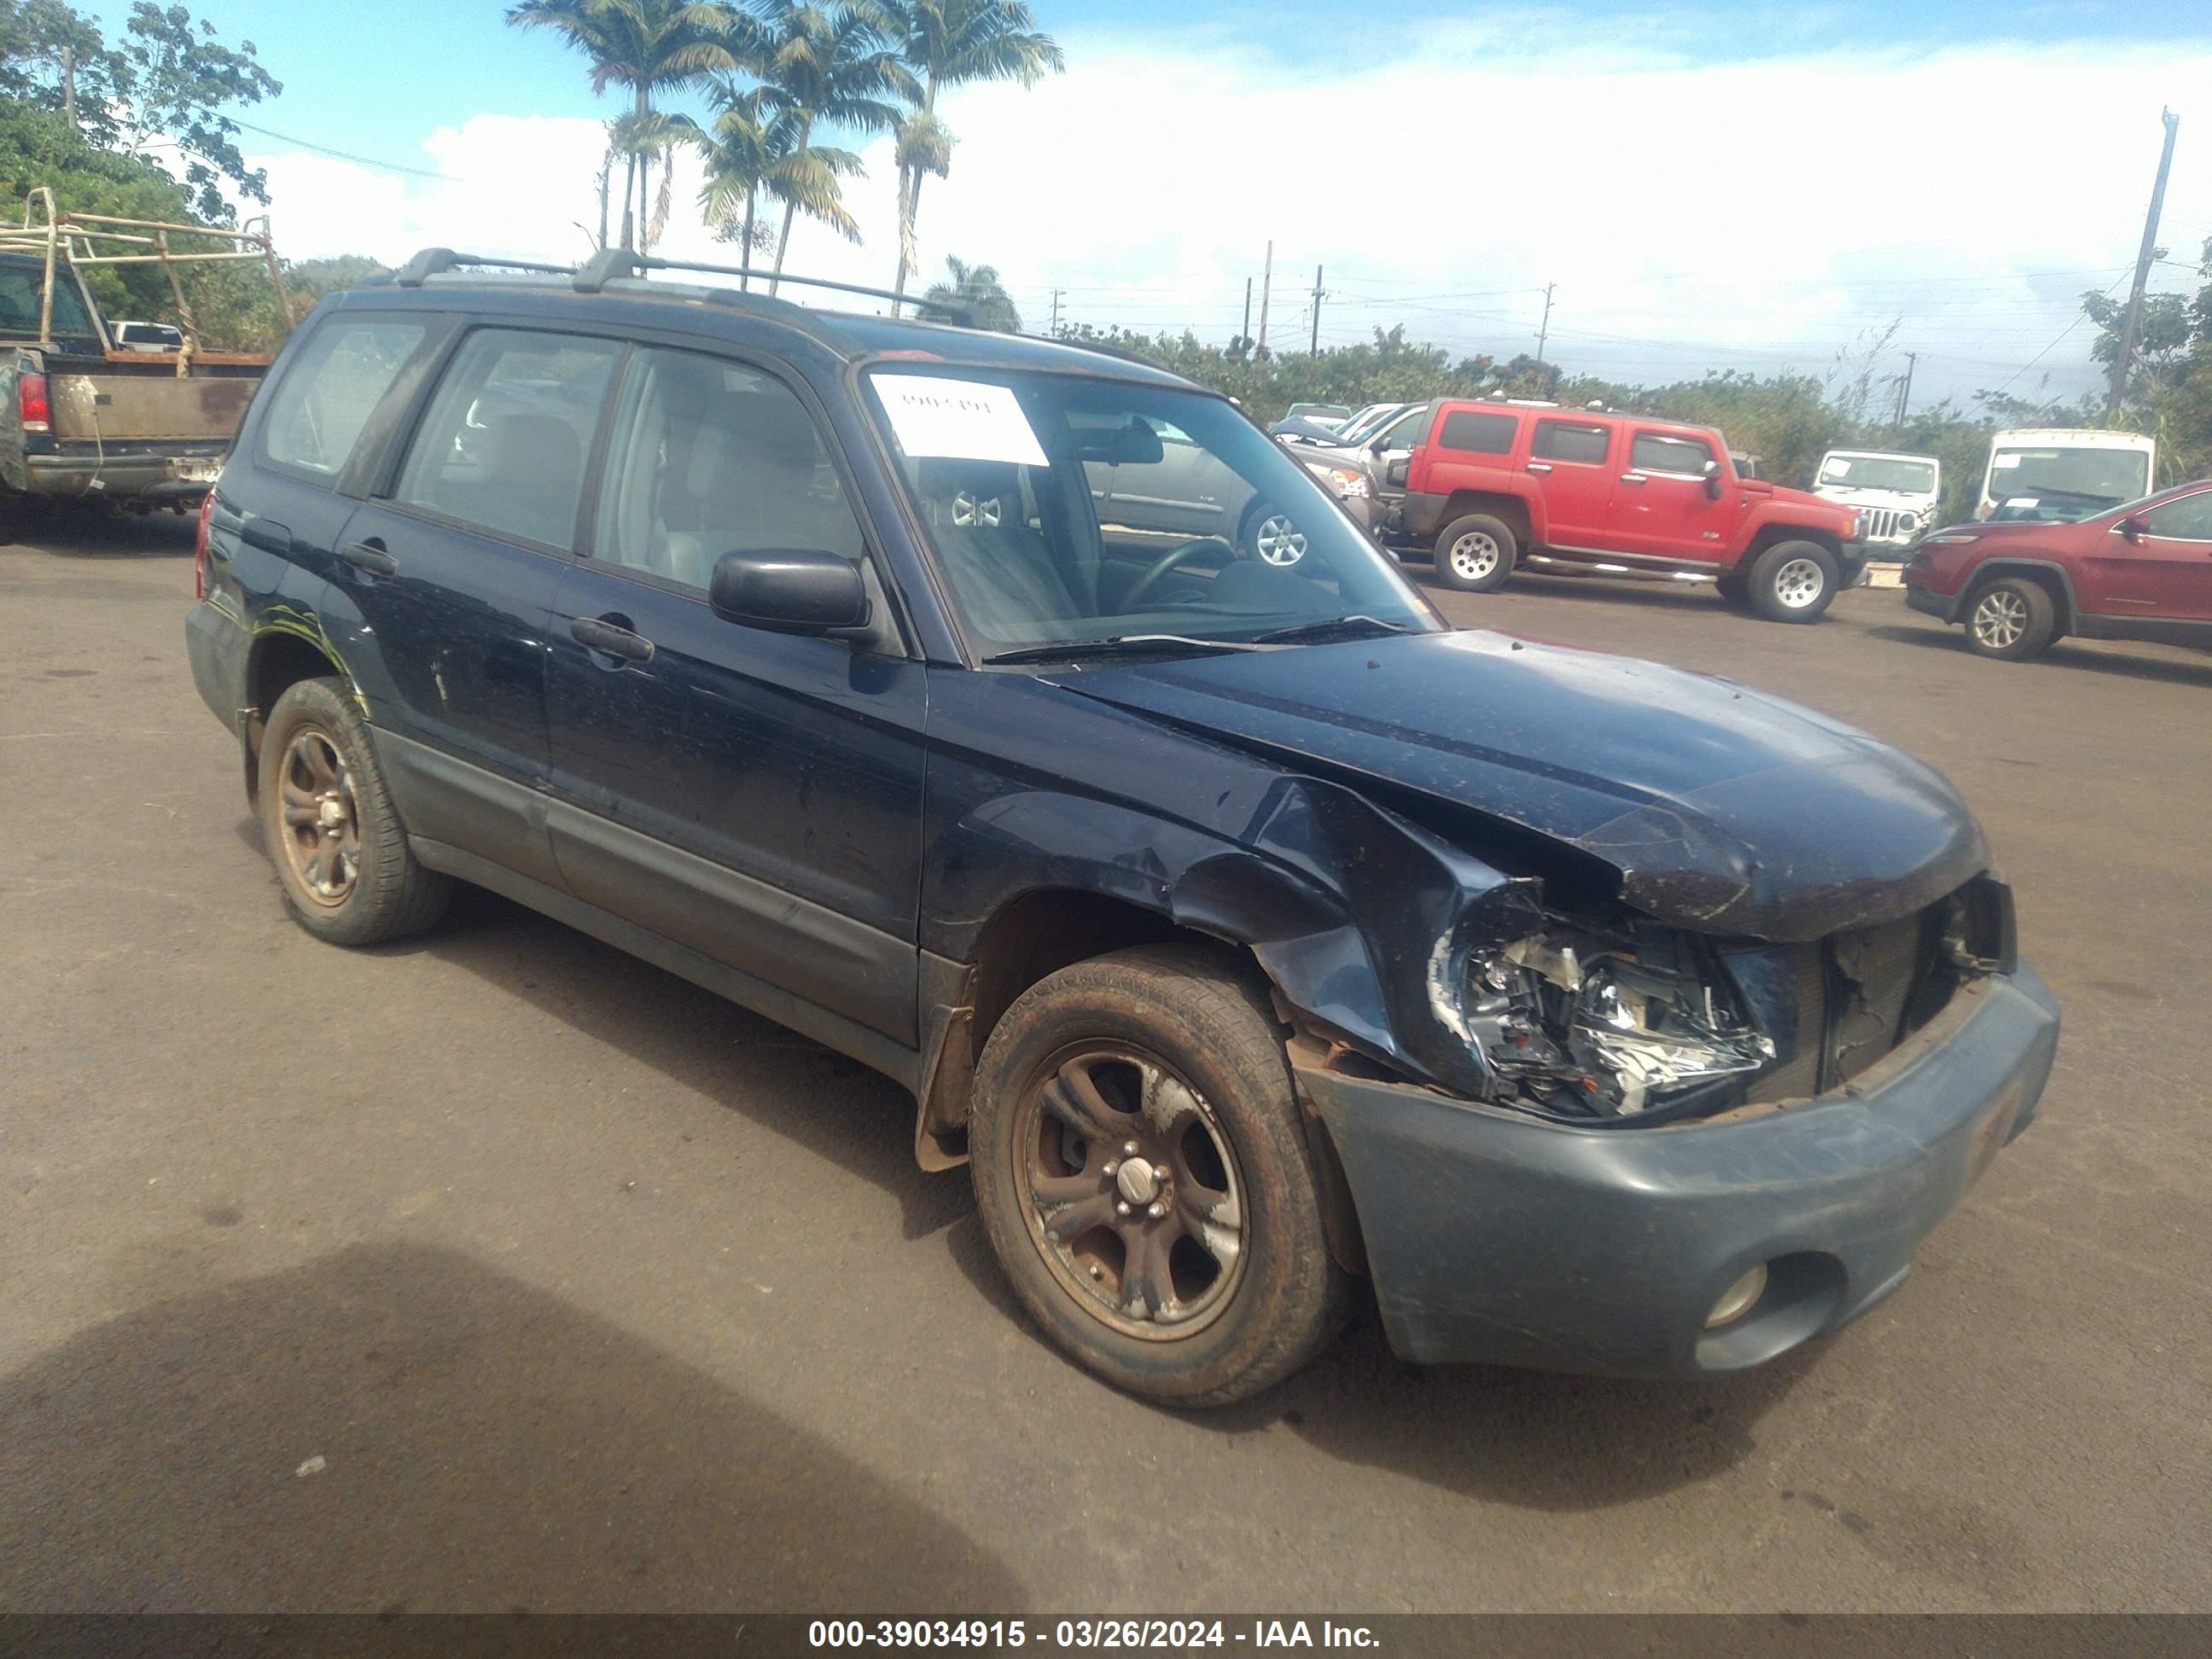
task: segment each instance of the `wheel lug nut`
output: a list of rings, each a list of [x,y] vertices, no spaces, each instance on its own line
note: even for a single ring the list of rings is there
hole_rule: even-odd
[[[1126,1141],[1122,1150],[1125,1156],[1134,1156],[1139,1150],[1139,1144],[1133,1140]]]
[[[1116,1206],[1117,1214],[1127,1216],[1132,1213],[1131,1205],[1126,1200],[1117,1200]]]
[[[1150,1217],[1156,1219],[1164,1217],[1166,1212],[1166,1206],[1163,1202],[1155,1201],[1149,1207],[1147,1212]]]
[[[1119,1160],[1109,1160],[1104,1166],[1104,1174],[1109,1177],[1116,1175],[1120,1166]]]
[[[1094,1281],[1103,1279],[1103,1269],[1099,1265],[1093,1263],[1089,1269],[1089,1275]]]

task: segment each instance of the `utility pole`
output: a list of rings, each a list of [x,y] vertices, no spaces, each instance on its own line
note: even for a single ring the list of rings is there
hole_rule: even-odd
[[[1318,356],[1318,327],[1320,306],[1324,295],[1322,283],[1323,267],[1317,264],[1314,289],[1312,292],[1312,327],[1309,355]]]
[[[1255,356],[1264,356],[1266,350],[1272,271],[1272,239],[1267,242],[1262,278],[1261,319]]]
[[[1239,338],[1249,342],[1251,337],[1251,307],[1253,286],[1253,279],[1248,276],[1243,311],[1243,322]]]
[[[1060,300],[1063,290],[1054,287],[1051,291],[1051,313],[1050,334],[1056,337],[1060,332]]]
[[[2108,424],[2115,418],[2125,389],[2143,301],[2149,268],[2156,254],[2155,240],[2179,128],[2179,116],[2162,107],[2163,145],[2123,329],[2120,349],[2114,363],[2106,416]]]
[[[1539,343],[1536,361],[1540,368],[1543,364],[1548,331],[1548,319],[1552,303],[1554,284],[1547,283],[1544,292],[1545,297],[1542,320],[1540,325]]]
[[[1910,392],[1917,362],[1917,353],[1907,352],[1908,368],[1903,377],[1898,404],[1895,424],[1901,432],[1909,406]]]
[[[65,43],[61,46],[59,63],[65,116],[74,131],[80,126],[76,89],[74,46]]]

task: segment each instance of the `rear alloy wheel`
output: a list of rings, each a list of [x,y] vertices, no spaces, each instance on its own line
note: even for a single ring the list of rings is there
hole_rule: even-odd
[[[1471,592],[1489,592],[1501,586],[1510,574],[1517,556],[1517,541],[1511,529],[1502,521],[1487,514],[1470,514],[1451,522],[1438,536],[1435,544],[1434,570],[1440,585],[1455,591]]]
[[[382,777],[359,707],[345,683],[332,678],[298,681],[282,694],[270,713],[259,750],[257,795],[265,840],[291,914],[307,931],[329,942],[353,945],[380,943],[420,931],[435,921],[449,900],[452,881],[416,862]]]
[[[1308,538],[1287,514],[1264,505],[1254,510],[1248,523],[1245,538],[1248,551],[1262,562],[1283,569],[1300,563],[1308,551]]]
[[[1302,1364],[1342,1322],[1347,1281],[1327,1249],[1319,1192],[1279,1031],[1265,1001],[1224,959],[1201,948],[1164,946],[1121,951],[1062,969],[1027,991],[994,1026],[977,1071],[969,1131],[972,1180],[988,1237],[1020,1300],[1054,1342],[1113,1385],[1168,1403],[1191,1407],[1225,1403],[1264,1389]]]
[[[1977,653],[2002,660],[2021,660],[2038,654],[2051,644],[2056,633],[2055,609],[2049,593],[2039,583],[2020,578],[2002,578],[1981,590],[1968,610],[1966,629],[1967,643]]]
[[[1812,623],[1826,611],[1837,592],[1838,575],[1835,557],[1816,543],[1799,540],[1779,543],[1760,554],[1752,568],[1748,583],[1749,601],[1756,612],[1769,620],[1789,623]]]

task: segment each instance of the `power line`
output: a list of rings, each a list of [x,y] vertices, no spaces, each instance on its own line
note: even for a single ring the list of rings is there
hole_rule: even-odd
[[[318,153],[362,165],[443,182],[468,183],[471,181],[448,174],[363,156],[282,133],[233,117],[229,118],[240,128]]]
[[[2046,356],[2088,319],[2086,311],[2078,316],[2048,344],[2012,374],[1996,390],[2001,393]],[[2106,298],[2127,278],[2125,270],[2104,290]]]

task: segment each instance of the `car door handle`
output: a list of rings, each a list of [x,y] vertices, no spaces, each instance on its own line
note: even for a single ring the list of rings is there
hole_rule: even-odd
[[[1647,482],[1647,475],[1638,471],[1631,471],[1620,475],[1620,481],[1623,483],[1640,485]]]
[[[339,552],[338,558],[346,565],[366,574],[386,577],[396,576],[399,570],[399,561],[380,544],[373,540],[347,545]]]
[[[292,550],[293,537],[288,526],[272,520],[256,517],[244,520],[238,532],[241,539],[255,548],[281,555],[289,555]]]
[[[1551,465],[1540,462],[1528,463],[1525,470],[1531,473],[1547,474],[1554,471]]]
[[[627,628],[602,618],[579,617],[571,623],[571,635],[588,648],[636,664],[651,661],[655,649],[652,641]]]

